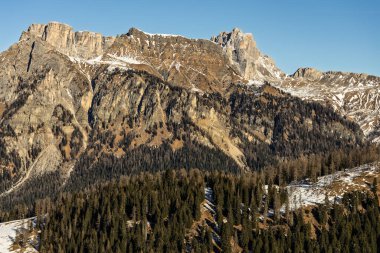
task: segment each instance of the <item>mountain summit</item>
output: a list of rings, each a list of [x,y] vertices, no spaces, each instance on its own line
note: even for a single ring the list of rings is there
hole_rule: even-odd
[[[169,75],[166,79],[180,78],[179,82],[192,86],[195,81],[193,76],[200,74],[209,77],[211,73],[218,80],[207,80],[211,82],[220,82],[224,77],[231,76],[232,70],[238,76],[247,80],[275,81],[284,76],[283,72],[277,68],[272,60],[259,51],[253,38],[252,34],[245,34],[236,27],[231,33],[223,32],[209,40],[188,39],[182,36],[163,34],[149,34],[135,28],[131,28],[128,33],[118,37],[105,37],[98,33],[83,31],[75,32],[71,26],[55,22],[46,24],[33,24],[20,36],[20,41],[32,39],[37,37],[53,46],[60,52],[74,59],[96,63],[115,61],[115,57],[128,57],[138,63],[146,64],[148,68],[152,66],[159,72],[164,69]],[[179,70],[181,65],[191,67],[191,69],[183,69],[181,73],[173,73],[172,66]],[[216,42],[221,48],[210,42]],[[199,76],[196,78],[205,79]]]
[[[248,80],[277,81],[286,76],[281,70],[277,68],[273,60],[259,51],[253,38],[253,35],[249,33],[245,34],[239,28],[235,28],[230,32],[222,32],[217,36],[210,39],[220,45],[221,45],[228,58],[230,63],[237,66],[243,78]]]
[[[55,22],[51,22],[46,25],[44,24],[32,24],[27,30],[23,32],[19,41],[31,39],[37,37],[53,46],[61,52],[69,56],[78,57],[85,59],[90,59],[98,56],[104,53],[113,43],[115,39],[114,37],[105,37],[98,33],[83,31],[75,32],[72,27],[66,24]]]

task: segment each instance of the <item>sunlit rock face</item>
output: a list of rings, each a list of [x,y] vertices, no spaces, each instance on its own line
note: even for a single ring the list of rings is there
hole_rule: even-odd
[[[93,58],[100,55],[112,44],[115,39],[114,37],[105,37],[98,33],[85,31],[79,31],[75,32],[71,26],[65,24],[54,22],[46,24],[33,24],[21,35],[20,40],[28,39],[31,37],[38,37],[50,44],[61,52],[70,56],[88,59]]]
[[[242,77],[248,80],[274,81],[275,82],[286,76],[281,70],[277,68],[273,60],[269,57],[261,53],[257,47],[252,34],[248,33],[244,33],[237,28],[236,28],[231,32],[222,32],[217,36],[210,39],[221,46],[222,46],[231,64],[236,65],[240,71]]]

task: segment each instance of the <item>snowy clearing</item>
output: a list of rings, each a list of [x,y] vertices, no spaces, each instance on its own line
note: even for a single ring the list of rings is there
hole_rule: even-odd
[[[302,206],[316,205],[325,203],[326,196],[330,202],[339,201],[345,193],[356,190],[369,190],[374,178],[380,176],[380,169],[379,164],[377,161],[376,163],[368,164],[344,171],[340,171],[330,175],[323,176],[318,178],[317,182],[314,183],[307,180],[291,183],[287,188],[289,195],[289,199],[290,209],[294,210]]]
[[[18,220],[2,223],[0,223],[0,252],[3,253],[13,253],[20,252],[20,250],[18,249],[12,250],[12,245],[15,239],[17,231],[19,231],[23,229],[27,229],[29,221],[35,219],[33,218],[30,218],[26,219]],[[26,253],[34,253],[38,251],[33,248],[29,247],[28,248],[21,252]]]

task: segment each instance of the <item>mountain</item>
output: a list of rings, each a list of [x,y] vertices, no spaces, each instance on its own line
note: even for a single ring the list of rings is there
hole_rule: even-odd
[[[210,40],[185,38],[179,35],[149,34],[132,27],[126,34],[110,37],[88,31],[76,31],[68,25],[52,22],[47,24],[34,24],[21,34],[20,40],[0,55],[0,232],[1,250],[7,252],[254,252],[290,251],[331,252],[335,249],[345,252],[354,251],[378,252],[379,232],[379,167],[380,147],[375,145],[379,140],[377,91],[380,78],[363,74],[332,72],[323,73],[311,68],[300,68],[292,75],[284,74],[269,56],[264,55],[258,48],[252,36],[237,29],[214,36]]]
[[[378,144],[380,140],[380,123],[379,119],[380,103],[379,93],[380,83],[380,77],[370,75],[335,71],[321,72],[313,68],[299,68],[296,72],[291,75],[284,74],[275,64],[271,58],[263,54],[258,50],[251,34],[245,34],[236,28],[232,32],[228,33],[224,32],[210,39],[222,46],[231,64],[236,66],[240,71],[242,77],[253,84],[260,84],[267,80],[276,87],[293,95],[309,101],[315,101],[334,108],[338,113],[359,124],[367,139]]]
[[[364,74],[328,71],[329,72],[321,72],[312,68],[300,68],[293,74],[276,83],[276,86],[289,93],[307,100],[311,100],[331,106],[342,115],[351,120],[359,124],[367,139],[376,143],[380,141],[380,120],[379,116],[380,106],[380,95],[379,91],[380,85],[380,77]]]
[[[177,35],[151,34],[132,28],[125,34],[114,37],[107,37],[91,32],[76,32],[69,25],[53,22],[46,25],[34,24],[21,34],[19,42],[0,54],[0,163],[0,198],[8,203],[3,206],[11,206],[15,203],[32,203],[36,199],[48,196],[53,197],[60,191],[90,186],[98,181],[111,179],[125,174],[170,169],[190,168],[244,172],[266,168],[285,160],[296,159],[302,155],[327,155],[336,150],[342,150],[346,153],[367,144],[364,136],[357,123],[341,116],[341,109],[303,100],[280,90],[289,88],[292,83],[301,84],[300,80],[310,80],[304,72],[287,77],[274,63],[271,59],[260,52],[252,36],[235,29],[230,33],[222,33],[210,40],[185,38]]]

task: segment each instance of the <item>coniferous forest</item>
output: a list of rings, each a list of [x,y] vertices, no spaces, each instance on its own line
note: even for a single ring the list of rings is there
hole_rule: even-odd
[[[377,194],[373,194],[377,188],[376,179],[371,186],[373,193],[354,192],[347,194],[337,203],[326,203],[318,206],[293,210],[289,206],[288,196],[284,188],[271,183],[264,188],[265,176],[261,173],[239,175],[222,172],[204,172],[197,170],[168,170],[164,172],[148,173],[125,177],[77,192],[61,194],[56,200],[45,199],[37,202],[34,208],[37,217],[35,228],[41,231],[40,238],[40,252],[202,252],[378,252],[380,243],[380,215]],[[204,207],[206,198],[212,207],[212,217],[207,217]]]
[[[371,192],[352,191],[333,203],[327,200],[321,205],[295,209],[289,205],[290,200],[286,187],[291,181],[305,179],[315,181],[317,177],[377,160],[380,152],[374,145],[347,152],[339,150],[324,156],[320,155],[301,156],[297,158],[270,165],[261,170],[243,173],[233,170],[182,169],[149,171],[138,173],[126,173],[123,169],[123,161],[115,160],[104,160],[89,171],[83,170],[84,175],[77,177],[77,181],[66,183],[66,189],[54,197],[55,192],[51,193],[52,197],[39,198],[34,202],[24,201],[28,196],[27,192],[20,196],[20,204],[12,205],[17,199],[3,200],[3,209],[0,213],[0,222],[36,216],[36,220],[31,229],[39,232],[39,252],[218,252],[378,252],[380,240],[380,221],[376,179],[370,186]],[[56,179],[53,174],[45,178],[46,183],[54,183]],[[92,180],[90,172],[103,171],[104,174],[97,173],[97,180]],[[218,156],[210,159],[209,164],[218,165]],[[23,240],[17,240],[17,244],[23,245]]]

